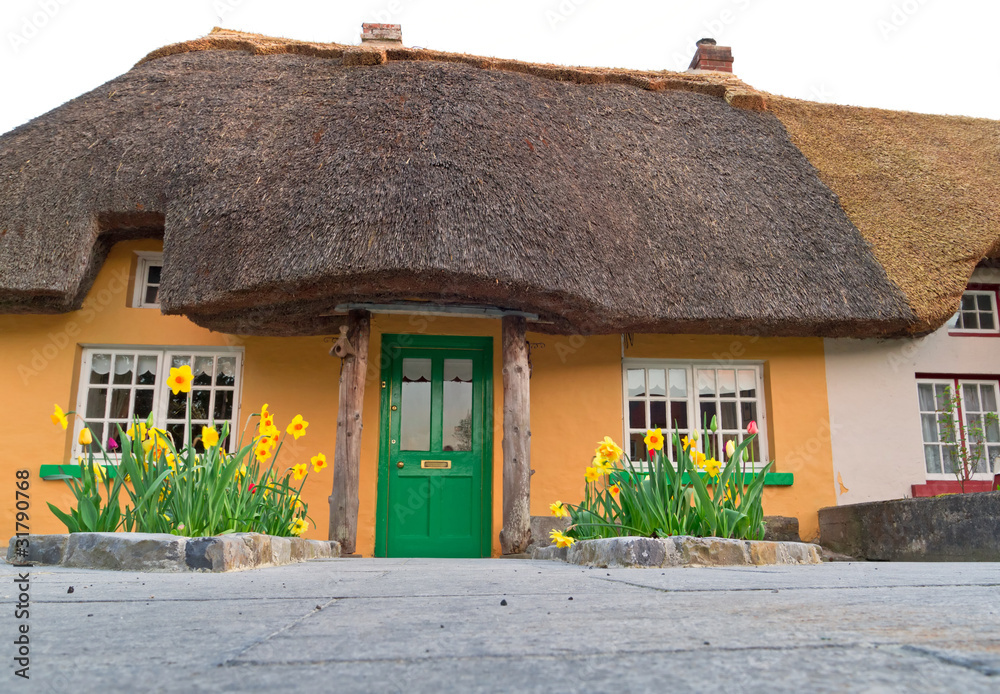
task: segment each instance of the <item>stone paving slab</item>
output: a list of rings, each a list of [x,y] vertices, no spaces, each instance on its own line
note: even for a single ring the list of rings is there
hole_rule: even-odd
[[[237,573],[131,573],[44,567],[31,568],[32,687],[6,687],[2,691],[82,692],[337,691],[474,692],[514,691],[907,692],[996,692],[1000,683],[1000,566],[993,564],[840,564],[659,570],[597,569],[546,561],[333,559]],[[0,636],[13,628],[16,568],[0,565]]]
[[[26,557],[16,557],[17,538],[11,537],[5,561],[12,564],[60,565],[72,568],[161,572],[200,571],[218,572],[237,571],[268,566],[278,566],[315,559],[328,559],[340,556],[340,543],[333,541],[321,541],[295,537],[279,537],[255,533],[236,533],[218,536],[193,538],[166,534],[134,533],[82,533],[31,536]]]

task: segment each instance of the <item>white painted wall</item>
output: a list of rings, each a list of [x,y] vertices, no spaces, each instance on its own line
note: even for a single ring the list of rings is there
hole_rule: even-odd
[[[945,373],[1000,374],[1000,337],[949,336],[945,326],[921,339],[887,340],[826,339],[825,344],[827,382],[831,422],[835,487],[839,505],[911,496],[911,485],[926,482],[915,373]],[[1000,269],[977,269],[969,283],[1000,284]]]

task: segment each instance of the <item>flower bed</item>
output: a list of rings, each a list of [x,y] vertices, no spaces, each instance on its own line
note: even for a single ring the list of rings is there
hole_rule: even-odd
[[[745,467],[758,430],[755,422],[749,422],[746,435],[725,440],[719,437],[716,418],[712,417],[700,436],[694,429],[688,436],[673,435],[674,462],[664,452],[665,440],[661,429],[650,429],[644,439],[650,460],[644,465],[636,466],[608,436],[598,444],[591,466],[586,468],[583,501],[576,505],[556,501],[550,507],[553,515],[571,519],[568,531],[552,530],[551,536],[558,548],[569,548],[578,540],[635,536],[653,538],[681,536],[729,538],[739,540],[762,540],[765,528],[761,499],[766,474],[773,463],[766,464],[757,474],[748,474]]]

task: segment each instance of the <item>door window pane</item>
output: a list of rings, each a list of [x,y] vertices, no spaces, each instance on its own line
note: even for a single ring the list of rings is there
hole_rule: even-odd
[[[666,396],[666,388],[665,371],[661,369],[650,369],[648,372],[648,379],[649,395],[654,396]]]
[[[667,413],[667,402],[663,400],[650,401],[650,417],[649,428],[668,428]]]
[[[402,364],[400,419],[400,450],[428,451],[430,447],[431,421],[431,394],[432,360],[423,358],[404,358]]]
[[[627,370],[628,392],[629,397],[637,397],[645,395],[645,370],[641,369],[631,369]]]
[[[118,384],[131,384],[133,375],[133,365],[134,357],[131,355],[117,355],[115,358],[115,365],[113,383]]]
[[[670,389],[669,394],[671,398],[687,398],[687,369],[669,369]]]
[[[444,451],[472,451],[473,361],[470,359],[445,359],[443,366],[443,427],[442,434]]]

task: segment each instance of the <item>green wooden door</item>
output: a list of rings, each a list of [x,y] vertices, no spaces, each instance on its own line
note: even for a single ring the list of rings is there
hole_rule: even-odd
[[[383,376],[378,519],[376,531],[377,555],[394,557],[489,557],[490,548],[491,388],[492,356],[490,338],[456,338],[400,335],[383,337]]]

